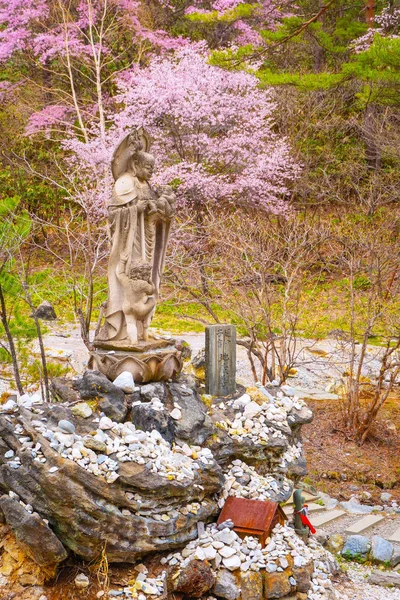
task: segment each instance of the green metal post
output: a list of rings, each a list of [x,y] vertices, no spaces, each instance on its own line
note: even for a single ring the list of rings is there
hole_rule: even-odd
[[[309,534],[309,528],[304,526],[298,513],[302,510],[305,500],[302,494],[302,489],[296,489],[293,494],[294,505],[295,509],[294,516],[295,531],[299,536],[304,538],[308,538]]]

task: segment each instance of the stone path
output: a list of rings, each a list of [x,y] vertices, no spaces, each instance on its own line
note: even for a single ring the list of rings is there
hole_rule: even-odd
[[[378,514],[358,515],[339,508],[328,509],[317,502],[319,498],[306,493],[304,495],[308,504],[310,516],[310,520],[317,530],[322,530],[330,535],[334,533],[353,535],[368,532],[368,536],[379,535],[395,544],[400,546],[400,514],[387,513],[383,512]],[[284,507],[284,511],[287,516],[291,517],[294,510],[292,497]]]
[[[395,531],[388,537],[389,541],[393,542],[398,543],[400,544],[400,527]]]
[[[348,366],[349,358],[348,347],[342,342],[331,339],[317,341],[299,338],[296,342],[298,353],[296,357],[296,376],[288,381],[295,387],[299,397],[318,400],[337,399],[337,395],[329,389],[333,382],[337,383]],[[75,372],[82,373],[86,366],[88,358],[88,352],[81,339],[78,327],[73,324],[56,321],[52,323],[46,323],[48,331],[44,337],[46,353],[52,361],[70,365]],[[253,378],[245,348],[237,346],[237,378],[239,382],[249,385],[253,383]],[[363,375],[368,376],[378,372],[380,367],[379,354],[382,350],[374,346],[368,346],[367,353],[367,358]],[[191,345],[194,354],[204,347],[204,334],[188,332],[175,337],[182,338]],[[5,376],[0,376],[0,393],[7,391],[12,387],[12,374]],[[34,354],[38,352],[37,342],[33,342],[32,349]],[[160,334],[166,335],[169,333],[159,331]]]
[[[312,520],[312,524],[316,527],[314,528],[319,528],[341,517],[345,514],[345,511],[341,510],[329,510],[331,511],[326,511],[323,515],[316,517]]]
[[[345,530],[346,533],[351,534],[360,534],[370,529],[375,525],[384,519],[384,516],[379,515],[369,515],[357,521],[352,525]]]

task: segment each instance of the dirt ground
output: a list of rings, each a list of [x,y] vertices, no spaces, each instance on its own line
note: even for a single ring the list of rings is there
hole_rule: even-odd
[[[381,504],[380,495],[383,490],[391,492],[394,499],[400,502],[400,394],[389,399],[384,406],[368,440],[360,448],[355,442],[350,432],[346,431],[342,424],[339,401],[309,401],[308,404],[314,412],[314,421],[302,428],[303,440],[308,469],[307,481],[319,489],[341,500],[348,500],[352,494],[360,494],[364,491],[373,495],[367,504]]]

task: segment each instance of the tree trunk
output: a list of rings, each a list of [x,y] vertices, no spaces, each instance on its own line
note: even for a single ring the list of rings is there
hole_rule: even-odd
[[[7,318],[6,305],[2,287],[0,284],[0,308],[1,306],[0,316],[7,338],[14,371],[14,377],[17,388],[20,395],[24,395],[24,390],[22,385],[19,368],[16,350],[14,342],[9,326]]]
[[[367,0],[366,9],[366,22],[369,28],[370,28],[374,27],[375,17],[375,0]]]
[[[43,339],[40,324],[38,319],[35,313],[35,307],[32,301],[29,291],[27,283],[24,283],[24,288],[26,300],[32,312],[32,317],[34,320],[37,333],[40,351],[43,374],[44,387],[45,397],[46,402],[50,403],[50,391],[48,374]]]

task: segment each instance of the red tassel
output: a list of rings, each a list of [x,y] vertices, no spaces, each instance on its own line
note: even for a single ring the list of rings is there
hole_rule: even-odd
[[[299,513],[302,523],[309,528],[311,533],[314,534],[316,533],[316,530],[312,525],[307,516],[301,513]]]

